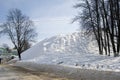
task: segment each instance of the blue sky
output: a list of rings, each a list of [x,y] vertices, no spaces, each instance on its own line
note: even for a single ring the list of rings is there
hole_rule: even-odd
[[[0,23],[1,23],[5,22],[6,16],[8,13],[9,9],[16,8],[20,9],[22,12],[24,14],[30,17],[30,19],[34,21],[35,27],[38,34],[37,41],[38,42],[44,39],[55,35],[62,34],[67,34],[73,32],[74,32],[78,29],[79,25],[77,23],[71,24],[72,18],[74,18],[75,15],[77,15],[77,10],[73,8],[73,5],[75,5],[77,1],[78,0],[0,0]],[[9,40],[5,37],[1,37],[0,40],[0,46],[3,43],[7,43],[11,44]]]

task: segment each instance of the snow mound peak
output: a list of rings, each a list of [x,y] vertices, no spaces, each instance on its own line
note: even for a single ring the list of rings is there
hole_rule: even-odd
[[[40,42],[36,45],[26,51],[22,53],[23,56],[24,54],[23,59],[25,55],[27,56],[31,56],[28,58],[32,58],[37,57],[44,53],[57,53],[55,54],[60,53],[87,53],[88,51],[88,45],[90,41],[89,38],[84,36],[85,35],[80,32],[76,32],[71,34],[65,35],[59,35],[51,37],[52,38],[44,39],[44,40]],[[29,55],[34,55],[32,56]]]
[[[88,40],[87,37],[83,37],[83,35],[80,35],[82,34],[75,32],[77,33],[73,33],[69,35],[64,36],[62,35],[55,36],[53,37],[42,41],[43,45],[44,52],[53,52],[68,53],[74,53],[78,52],[83,51],[85,52],[87,49]]]

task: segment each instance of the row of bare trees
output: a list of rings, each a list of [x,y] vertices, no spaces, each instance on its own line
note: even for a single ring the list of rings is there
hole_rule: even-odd
[[[114,55],[115,57],[119,56],[120,48],[120,0],[81,0],[76,6],[75,4],[75,8],[80,8],[81,11],[78,16],[76,16],[74,20],[76,21],[76,20],[80,22],[81,24],[82,22],[82,28],[86,30],[87,33],[91,33],[94,34],[96,40],[98,44],[99,50],[99,54],[103,55],[104,53],[109,56],[111,55],[111,52],[115,54]]]

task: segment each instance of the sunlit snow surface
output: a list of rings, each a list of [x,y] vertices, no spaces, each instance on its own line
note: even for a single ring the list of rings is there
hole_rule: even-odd
[[[22,61],[20,62],[31,62],[39,64],[48,64],[59,65],[71,67],[77,68],[92,69],[99,70],[110,71],[114,71],[119,72],[120,70],[120,57],[116,57],[116,58],[111,56],[111,57],[106,56],[102,56],[98,54],[95,53],[97,53],[97,49],[94,42],[91,41],[90,37],[86,36],[85,36],[79,32],[76,32],[69,35],[64,36],[62,35],[55,36],[48,39],[46,39],[42,41],[28,50],[22,53]]]

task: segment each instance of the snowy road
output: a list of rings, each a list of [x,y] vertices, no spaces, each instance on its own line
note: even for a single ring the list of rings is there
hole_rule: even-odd
[[[5,65],[0,65],[0,80],[68,80],[70,79],[56,77],[55,75],[46,73],[39,73],[31,71],[26,70],[22,68],[16,67]]]
[[[26,68],[27,69],[29,69],[35,71],[42,72],[46,73],[45,72],[52,74],[51,73],[56,75],[69,78],[68,80],[72,79],[73,80],[120,80],[120,72],[108,71],[102,71],[87,69],[83,69],[77,68],[66,66],[58,65],[44,64],[40,64],[24,62],[19,62],[14,65],[19,66]],[[49,78],[48,80],[50,80]],[[59,80],[58,78],[57,80]]]

